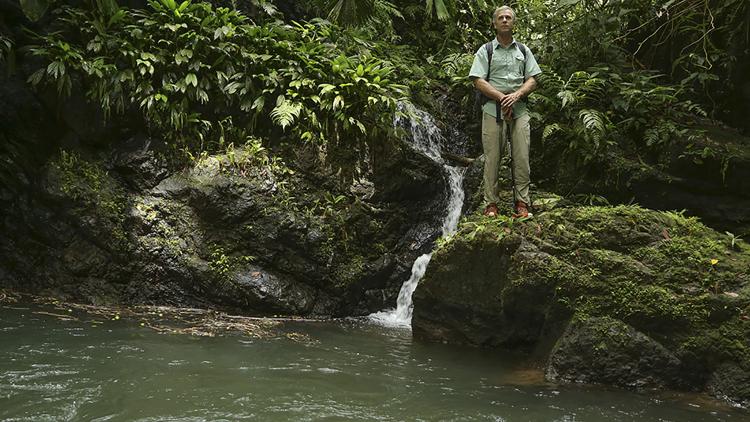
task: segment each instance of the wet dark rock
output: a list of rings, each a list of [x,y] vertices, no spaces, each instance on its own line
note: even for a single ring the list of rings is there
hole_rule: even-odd
[[[268,272],[257,266],[249,266],[234,273],[230,278],[230,282],[234,284],[234,288],[224,292],[237,294],[234,297],[230,296],[225,299],[228,301],[233,300],[256,309],[263,309],[267,312],[291,315],[309,315],[316,302],[317,291],[313,288],[289,279],[285,277]],[[319,309],[326,315],[333,313],[332,309]]]
[[[403,172],[425,172],[421,182],[436,176],[418,196],[426,207],[398,195],[367,204],[348,199],[340,204],[320,201],[326,197],[316,178],[308,179],[301,173],[283,179],[263,166],[241,170],[230,166],[225,156],[212,156],[183,171],[169,173],[148,139],[134,137],[114,147],[107,157],[64,152],[53,156],[40,170],[28,191],[12,198],[13,206],[2,210],[7,236],[0,240],[2,280],[4,286],[89,303],[153,304],[231,309],[246,314],[282,314],[323,316],[364,314],[377,310],[372,307],[395,300],[398,289],[410,272],[410,264],[422,250],[428,250],[437,234],[442,216],[433,210],[442,208],[444,181],[436,164],[429,164],[410,151]]]
[[[651,388],[678,387],[677,381],[680,377],[681,365],[680,361],[662,345],[653,339],[618,320],[606,317],[592,317],[581,320],[573,320],[557,342],[548,359],[545,374],[548,380],[556,382],[601,383],[630,388]]]
[[[742,404],[750,400],[750,274],[750,248],[743,242],[731,246],[730,238],[676,212],[658,212],[632,206],[558,208],[549,210],[526,222],[470,216],[459,227],[459,232],[436,249],[425,276],[414,293],[413,333],[417,339],[527,351],[531,360],[545,368],[550,381],[610,384],[630,388],[671,388],[693,391],[708,391]]]
[[[140,136],[129,139],[123,145],[116,149],[111,161],[112,168],[132,190],[144,190],[153,188],[169,175],[166,163],[159,159],[156,153],[152,147],[152,140]]]
[[[708,385],[708,389],[713,395],[727,400],[732,404],[744,407],[750,407],[750,367],[731,363],[726,363],[718,368],[712,375]]]

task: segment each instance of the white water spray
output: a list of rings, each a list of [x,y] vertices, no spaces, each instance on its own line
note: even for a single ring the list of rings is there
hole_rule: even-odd
[[[440,147],[443,137],[440,130],[435,124],[434,119],[427,113],[410,106],[409,111],[418,117],[407,122],[403,121],[402,117],[397,117],[394,124],[408,126],[411,132],[411,146],[424,154],[434,161],[442,165],[449,181],[450,195],[447,203],[442,226],[442,235],[449,235],[455,233],[461,213],[464,197],[462,185],[465,169],[447,165],[441,156]],[[413,308],[412,296],[419,282],[424,275],[432,255],[432,253],[419,256],[413,264],[410,278],[403,283],[398,296],[396,309],[391,309],[371,314],[370,319],[384,325],[410,328]]]

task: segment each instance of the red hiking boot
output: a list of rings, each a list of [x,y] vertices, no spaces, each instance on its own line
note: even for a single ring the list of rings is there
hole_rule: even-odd
[[[492,217],[496,217],[499,213],[496,203],[491,203],[486,206],[486,207],[483,213],[484,216]]]
[[[511,216],[514,218],[524,219],[527,218],[532,218],[533,214],[529,211],[528,206],[525,202],[521,201],[516,201],[515,208],[516,212]]]

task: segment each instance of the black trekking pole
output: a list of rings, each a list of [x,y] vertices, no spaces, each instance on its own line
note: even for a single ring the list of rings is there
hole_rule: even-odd
[[[505,124],[506,146],[510,160],[511,184],[511,189],[513,197],[513,202],[512,206],[515,214],[515,206],[518,201],[517,196],[518,192],[517,191],[515,180],[514,162],[513,160],[511,130],[512,114],[507,120],[502,112],[502,108],[499,102],[497,104],[497,120],[499,125],[504,120]]]

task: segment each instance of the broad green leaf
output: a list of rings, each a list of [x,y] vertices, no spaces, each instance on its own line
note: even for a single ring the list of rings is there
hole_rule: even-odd
[[[38,20],[43,16],[47,9],[49,5],[49,0],[20,0],[20,5],[22,10],[24,14],[30,21],[34,22]]]
[[[252,108],[253,109],[261,110],[263,108],[265,101],[265,97],[261,96],[258,96],[253,103]]]
[[[343,107],[344,103],[344,99],[341,95],[337,95],[334,99],[333,104],[333,108],[334,110],[341,106]]]
[[[320,94],[322,96],[334,89],[337,87],[335,85],[327,84],[320,84],[322,85],[318,85],[321,87]]]

